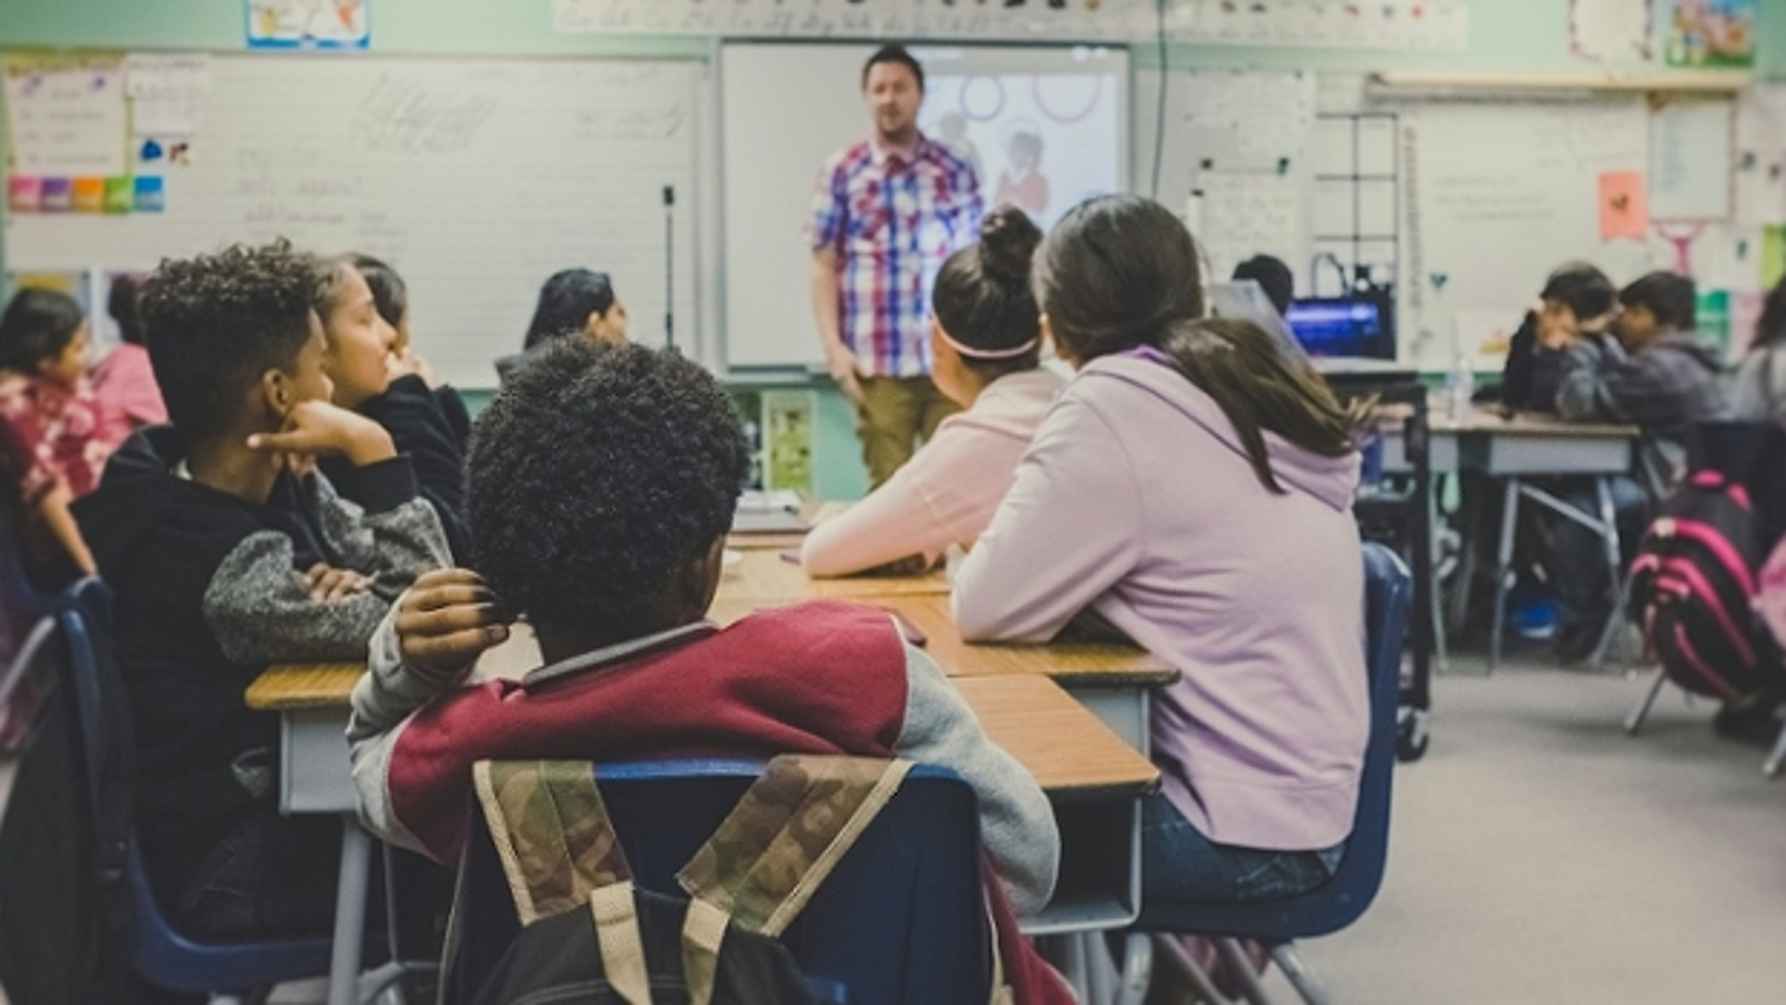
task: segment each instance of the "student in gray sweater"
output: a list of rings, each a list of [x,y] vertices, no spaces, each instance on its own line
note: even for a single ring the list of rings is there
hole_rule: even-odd
[[[1730,388],[1732,418],[1751,421],[1773,420],[1786,426],[1786,279],[1782,279],[1768,295],[1749,351],[1734,374]]]

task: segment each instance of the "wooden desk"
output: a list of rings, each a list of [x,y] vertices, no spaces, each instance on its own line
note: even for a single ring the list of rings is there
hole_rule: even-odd
[[[808,576],[801,566],[782,557],[780,551],[765,549],[743,551],[741,560],[723,575],[718,589],[718,598],[723,601],[790,601],[820,599],[859,599],[917,594],[948,594],[950,585],[941,570],[917,576],[857,576],[828,579],[815,579]]]
[[[1052,800],[1062,835],[1062,866],[1055,899],[1041,915],[1025,922],[1025,931],[1039,935],[1102,930],[1127,926],[1138,914],[1140,899],[1140,798],[1158,787],[1159,773],[1145,756],[1103,724],[1092,712],[1043,675],[1018,673],[959,679],[957,685],[990,737],[1028,769]],[[282,813],[354,814],[357,803],[343,737],[351,692],[364,670],[360,665],[278,666],[263,673],[246,690],[249,707],[280,713],[281,741],[279,805]],[[365,891],[365,857],[355,852],[360,871],[352,876],[344,858],[343,889]],[[337,946],[363,928],[363,919],[350,925],[337,920]],[[348,842],[365,839],[357,827],[348,827]],[[357,958],[346,972],[358,972]]]

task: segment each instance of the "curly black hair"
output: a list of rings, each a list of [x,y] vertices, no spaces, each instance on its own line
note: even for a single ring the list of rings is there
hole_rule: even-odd
[[[143,285],[138,306],[146,329],[151,363],[172,420],[190,442],[228,433],[237,421],[239,405],[247,388],[269,369],[291,370],[310,336],[311,260],[282,239],[259,247],[232,245],[215,254],[177,260],[165,259]]]
[[[747,445],[731,403],[717,381],[700,366],[673,352],[626,344],[598,344],[565,338],[542,348],[506,385],[477,421],[469,452],[469,509],[475,565],[505,604],[545,628],[617,640],[672,626],[656,624],[679,576],[729,530],[748,467]]]

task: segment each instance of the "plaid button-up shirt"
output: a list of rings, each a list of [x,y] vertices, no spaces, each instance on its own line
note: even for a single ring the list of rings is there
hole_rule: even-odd
[[[946,256],[976,240],[984,206],[973,167],[942,145],[921,136],[909,153],[883,149],[866,140],[833,155],[821,171],[815,190],[808,235],[813,250],[831,248],[838,253],[840,333],[867,376],[927,376],[933,368],[928,336],[929,296],[935,278]]]

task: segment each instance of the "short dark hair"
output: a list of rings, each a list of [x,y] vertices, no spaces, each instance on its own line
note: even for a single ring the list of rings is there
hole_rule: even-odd
[[[1258,254],[1237,264],[1232,273],[1232,280],[1252,280],[1258,284],[1281,316],[1287,314],[1294,295],[1294,280],[1292,271],[1286,263],[1272,255]]]
[[[141,346],[146,344],[146,335],[138,304],[144,276],[133,273],[120,273],[112,277],[107,302],[107,311],[117,325],[124,343]]]
[[[1560,302],[1571,308],[1579,321],[1588,321],[1605,315],[1612,310],[1617,296],[1617,290],[1608,277],[1598,268],[1586,262],[1569,262],[1552,272],[1539,296],[1544,300]]]
[[[584,268],[570,268],[554,273],[542,286],[535,310],[524,337],[523,350],[531,350],[545,340],[582,331],[590,314],[606,314],[615,302],[616,296],[609,274]]]
[[[281,239],[261,246],[232,245],[215,254],[164,260],[143,285],[139,304],[146,327],[152,367],[172,420],[189,442],[228,432],[236,420],[244,391],[269,369],[291,370],[309,338],[312,288],[311,257],[294,251],[288,241]]]
[[[990,358],[962,355],[963,362],[988,381],[1006,373],[1035,368],[1039,361],[1039,312],[1029,279],[1033,255],[1044,235],[1021,209],[1007,205],[996,208],[983,219],[978,243],[953,253],[945,261],[933,286],[932,305],[937,321],[952,340],[973,350],[1001,355]],[[1007,356],[1027,343],[1032,350]]]
[[[1645,307],[1654,315],[1659,325],[1681,331],[1690,331],[1696,329],[1697,293],[1695,280],[1667,271],[1655,271],[1644,276],[1625,287],[1619,294],[1619,302],[1626,307]]]
[[[394,328],[400,324],[408,309],[407,285],[393,267],[378,258],[361,253],[353,253],[348,257],[370,287],[376,311],[387,324]]]
[[[507,605],[542,626],[620,639],[658,628],[652,621],[682,572],[729,530],[749,464],[746,442],[729,398],[709,372],[677,353],[630,344],[595,344],[583,339],[559,339],[541,350],[532,364],[519,368],[477,421],[469,452],[469,511],[476,566]]]
[[[0,367],[29,373],[34,371],[40,362],[55,357],[66,349],[83,323],[84,315],[78,302],[65,293],[48,289],[24,288],[13,296],[0,320]]]
[[[871,70],[876,64],[890,63],[904,66],[914,74],[920,94],[925,91],[925,75],[921,63],[901,44],[887,44],[878,49],[867,60],[862,67],[860,89],[866,89]]]

